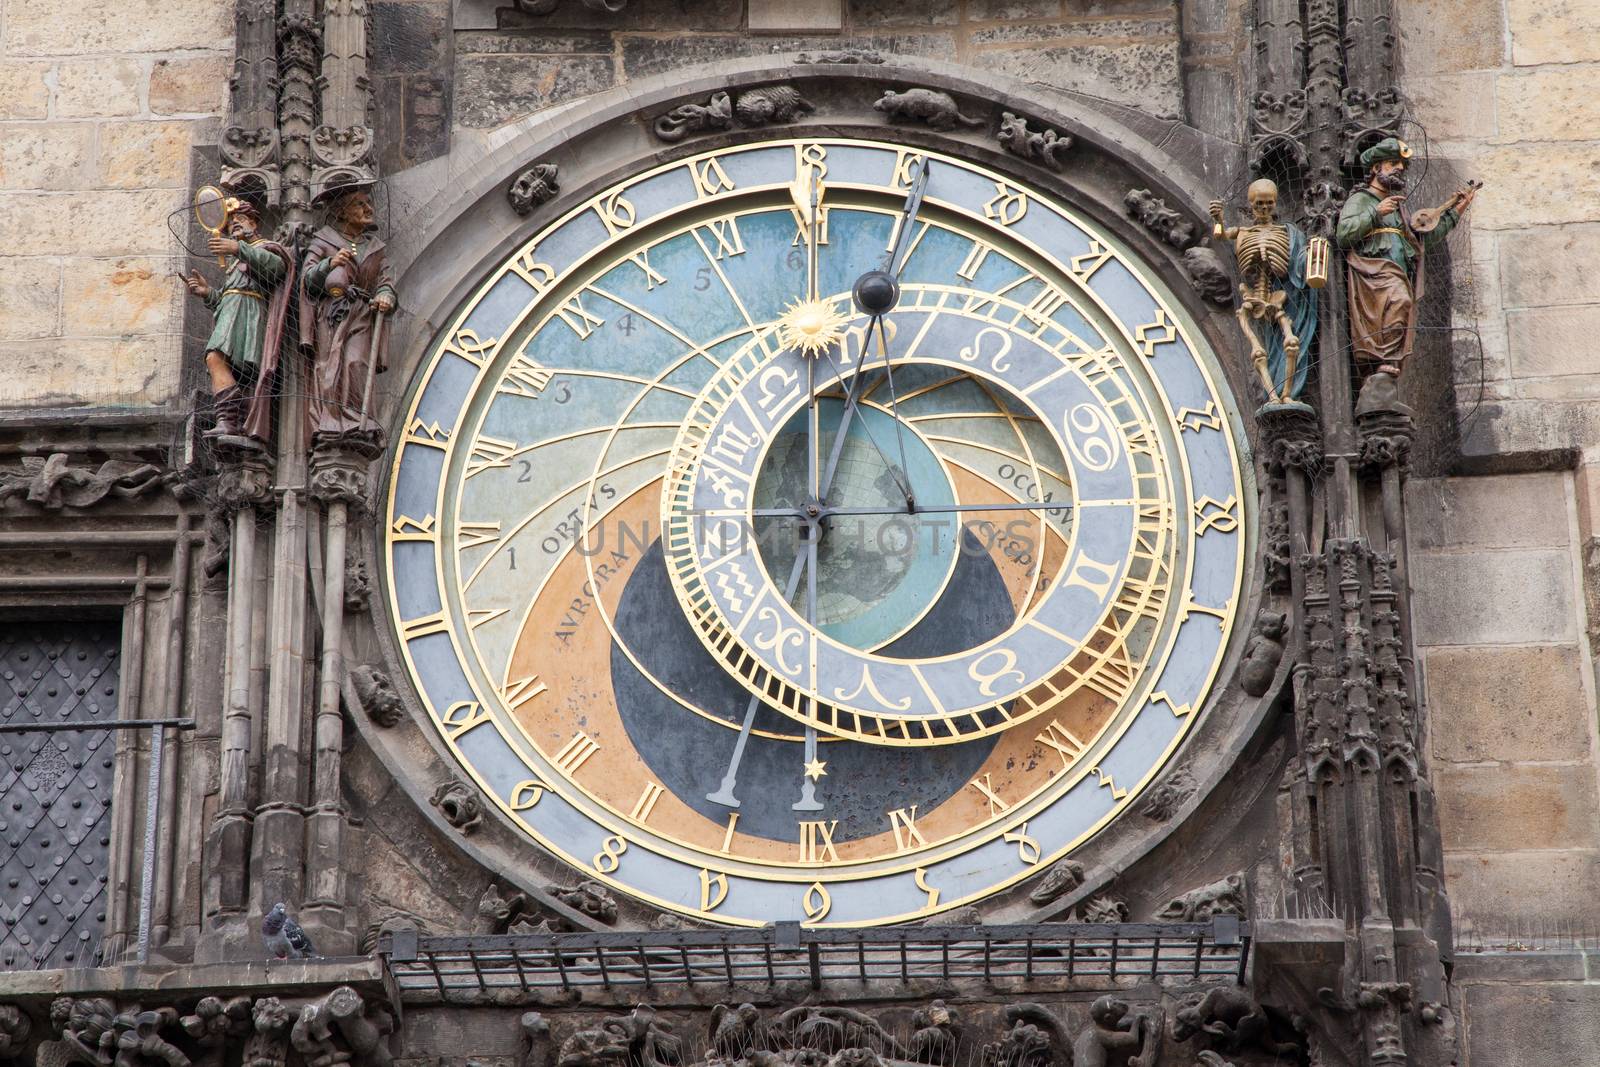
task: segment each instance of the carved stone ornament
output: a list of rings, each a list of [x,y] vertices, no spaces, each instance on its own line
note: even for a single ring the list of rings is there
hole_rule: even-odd
[[[1073,1043],[1073,1067],[1108,1067],[1112,1064],[1153,1065],[1159,1061],[1165,1034],[1164,1012],[1158,1007],[1142,1011],[1134,1011],[1128,1001],[1108,994],[1095,1000],[1089,1009],[1090,1025],[1080,1032]]]
[[[382,935],[399,931],[414,931],[421,935],[426,935],[430,932],[426,923],[419,917],[406,911],[390,911],[382,914],[365,928],[358,942],[358,949],[363,954],[370,954],[374,952]]]
[[[922,925],[931,927],[946,926],[974,926],[983,924],[982,913],[974,906],[967,906],[939,913],[932,916],[923,921]]]
[[[80,508],[94,506],[109,496],[131,499],[159,490],[165,483],[165,472],[152,464],[126,460],[108,460],[95,467],[73,464],[67,453],[53,453],[47,457],[23,456],[18,467],[0,469],[0,506],[13,497],[40,509],[58,511],[65,507]]]
[[[944,1000],[935,998],[926,1007],[917,1009],[912,1016],[912,1034],[909,1043],[912,1062],[950,1067],[956,1063],[964,1029],[960,1014],[946,1005]]]
[[[514,5],[518,11],[531,15],[547,15],[555,11],[560,5],[560,0],[513,0]],[[579,0],[580,5],[587,10],[608,14],[616,14],[626,9],[628,0]]]
[[[0,1058],[20,1057],[31,1031],[31,1020],[17,1005],[0,1004]]]
[[[1219,915],[1245,916],[1245,905],[1242,875],[1234,874],[1185,893],[1173,899],[1157,915],[1158,920],[1166,922],[1206,922]]]
[[[1034,906],[1044,906],[1068,894],[1079,887],[1084,879],[1084,869],[1081,863],[1071,860],[1062,860],[1053,866],[1033,889],[1030,893],[1028,899]]]
[[[1145,817],[1156,822],[1168,822],[1194,793],[1196,786],[1187,770],[1179,769],[1150,791],[1149,798],[1140,811]]]
[[[1124,195],[1124,205],[1129,215],[1137,220],[1158,239],[1178,250],[1186,249],[1195,242],[1197,236],[1195,223],[1181,212],[1171,207],[1162,199],[1147,189],[1131,189]]]
[[[519,1067],[539,1067],[539,1053],[547,1046],[550,1039],[550,1029],[548,1021],[538,1012],[526,1012],[519,1018],[520,1044]]]
[[[247,507],[261,507],[271,504],[274,498],[272,482],[272,469],[267,460],[257,454],[241,453],[236,461],[224,464],[219,472],[216,483],[216,499],[225,510],[234,511]]]
[[[984,125],[983,120],[969,117],[961,113],[953,97],[946,92],[917,87],[902,91],[888,90],[874,103],[874,109],[883,113],[891,123],[919,123],[941,132],[951,131],[960,126],[975,128]]]
[[[654,1009],[642,1004],[626,1016],[604,1017],[596,1026],[576,1031],[562,1043],[556,1061],[557,1067],[614,1067],[618,1064],[628,1064],[637,1067],[674,1067],[681,1062],[683,1039],[671,1033],[671,1025],[658,1019]]]
[[[1184,249],[1182,260],[1185,272],[1196,291],[1206,300],[1221,307],[1232,308],[1236,285],[1214,249],[1202,245]]]
[[[320,443],[313,455],[310,482],[310,496],[323,504],[342,502],[355,514],[367,506],[370,496],[370,482],[368,471],[370,457],[365,448],[351,448],[348,441]]]
[[[559,168],[556,163],[537,163],[522,171],[507,188],[508,203],[518,215],[525,216],[543,204],[553,199],[559,192],[560,187],[558,182]]]
[[[572,887],[548,886],[547,890],[555,899],[579,912],[607,925],[614,924],[618,916],[618,905],[608,888],[598,882],[586,880]]]
[[[1127,922],[1130,912],[1126,903],[1108,895],[1099,895],[1085,902],[1080,908],[1081,922],[1108,924]]]
[[[319,997],[288,1002],[275,998],[201,996],[187,1011],[170,1005],[148,1009],[137,1003],[119,1004],[107,998],[58,998],[50,1005],[50,1019],[56,1038],[41,1043],[32,1062],[53,1067],[79,1063],[91,1067],[186,1067],[239,1062],[254,1067],[282,1067],[289,1062],[291,1049],[305,1067],[390,1067],[394,1059],[388,1044],[395,1022],[385,1006],[368,1004],[351,986],[340,986]]]
[[[982,1062],[985,1067],[1048,1067],[1071,1063],[1072,1040],[1062,1020],[1043,1006],[1035,1003],[1024,1002],[1007,1006],[1003,1015],[1010,1028],[996,1041],[982,1046]]]
[[[382,727],[392,727],[399,722],[403,714],[403,705],[399,695],[387,674],[379,668],[368,665],[361,665],[352,669],[350,676],[363,711],[373,722]]]
[[[1301,88],[1283,92],[1258,91],[1252,101],[1251,118],[1252,131],[1250,153],[1252,171],[1260,173],[1275,159],[1286,169],[1296,173],[1308,165],[1308,156],[1301,137],[1308,117],[1307,93]]]
[[[717,92],[712,95],[704,105],[688,104],[678,106],[655,120],[653,130],[658,138],[669,143],[676,143],[692,133],[728,129],[733,123],[733,107],[728,92]]]
[[[508,897],[502,895],[498,886],[491,882],[480,897],[476,906],[477,918],[474,929],[475,933],[502,934],[508,931],[513,923],[528,908],[525,894],[515,893]]]
[[[1026,160],[1037,162],[1054,170],[1061,170],[1064,165],[1066,154],[1074,143],[1072,137],[1048,128],[1032,129],[1026,118],[1010,112],[1003,112],[997,136],[998,142],[1010,153]]]
[[[363,614],[369,611],[372,592],[371,580],[366,559],[362,557],[356,557],[348,560],[346,570],[344,604],[346,613]]]
[[[445,820],[453,827],[464,834],[472,834],[483,822],[484,809],[477,791],[458,780],[453,779],[440,784],[430,797],[430,804],[438,809]]]
[[[849,48],[847,49],[816,52],[800,52],[795,59],[798,64],[883,64],[887,58],[878,50]]]

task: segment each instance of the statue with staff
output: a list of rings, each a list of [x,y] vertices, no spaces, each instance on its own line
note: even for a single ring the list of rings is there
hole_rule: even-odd
[[[1339,246],[1346,250],[1349,329],[1357,367],[1397,378],[1413,347],[1417,308],[1424,291],[1426,252],[1441,243],[1457,224],[1482,183],[1470,182],[1441,207],[1409,213],[1405,207],[1406,172],[1413,150],[1399,138],[1387,137],[1363,151],[1359,159],[1369,178],[1366,185],[1353,191],[1342,207],[1335,234]]]
[[[195,199],[196,218],[209,233],[208,250],[217,256],[225,278],[219,287],[212,287],[197,269],[182,279],[191,294],[203,300],[215,319],[206,343],[205,362],[213,392],[216,423],[203,436],[233,446],[259,450],[272,439],[274,382],[295,273],[294,258],[284,246],[262,237],[259,210],[250,201],[228,196],[212,185],[199,190]]]
[[[357,441],[372,445],[381,439],[381,431],[371,412],[373,376],[387,367],[385,320],[397,304],[393,276],[385,256],[385,244],[376,234],[371,180],[353,180],[326,188],[313,202],[325,206],[328,220],[309,240],[301,263],[300,342],[312,362],[307,405],[311,441]]]

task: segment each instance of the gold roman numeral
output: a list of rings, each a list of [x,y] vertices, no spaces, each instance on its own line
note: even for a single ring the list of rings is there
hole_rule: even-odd
[[[1063,769],[1067,768],[1083,754],[1087,746],[1069,730],[1061,726],[1058,721],[1052,720],[1043,732],[1036,735],[1036,740],[1057,752],[1063,760]]]
[[[830,822],[818,821],[800,821],[799,826],[799,850],[800,862],[812,864],[824,862],[840,862],[839,856],[831,838],[839,822],[835,820]]]
[[[577,335],[580,340],[587,340],[597,328],[604,324],[604,320],[586,311],[581,302],[581,294],[575,294],[557,308],[557,314]]]
[[[458,526],[457,548],[461,550],[496,543],[500,538],[501,524],[498,520],[491,522],[463,522]]]
[[[580,730],[552,757],[551,762],[569,776],[573,775],[600,748],[599,744]]]
[[[957,275],[969,281],[973,281],[981,269],[984,262],[992,250],[988,245],[980,241],[975,241],[967,256],[956,270]]]
[[[968,783],[971,787],[977,789],[989,803],[991,818],[1009,809],[1010,805],[998,795],[992,786],[991,774],[985,773],[981,781],[976,779]]]
[[[419,638],[448,631],[448,624],[443,610],[411,620],[401,622],[400,629],[402,639],[408,642]]]
[[[543,367],[526,355],[519,353],[507,368],[497,389],[498,393],[529,398],[537,398],[549,384],[553,376],[553,372]]]
[[[465,476],[470,478],[487,470],[499,468],[508,468],[510,458],[518,449],[516,442],[503,440],[480,434],[473,442],[466,465]]]
[[[917,806],[913,805],[908,808],[895,809],[888,812],[888,816],[896,843],[896,852],[905,852],[914,847],[925,847],[928,843],[925,837],[915,825]]]
[[[633,820],[642,823],[648,822],[654,807],[664,791],[664,787],[654,782],[647,782],[640,796],[633,807],[630,816]]]
[[[538,680],[537,673],[519,680],[507,683],[501,690],[502,698],[512,710],[519,710],[521,706],[548,690],[548,686]]]

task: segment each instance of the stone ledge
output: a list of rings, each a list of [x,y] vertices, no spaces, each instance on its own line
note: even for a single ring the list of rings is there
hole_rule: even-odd
[[[212,964],[155,964],[62,970],[0,972],[0,1000],[100,995],[135,1001],[150,993],[170,999],[187,995],[239,995],[261,993],[276,995],[320,991],[344,984],[363,992],[385,992],[385,970],[377,957],[344,957],[305,961],[252,961]]]
[[[1480,952],[1460,953],[1456,954],[1452,979],[1459,984],[1470,984],[1500,982],[1526,983],[1531,982],[1582,981],[1588,977],[1592,957],[1595,964],[1600,965],[1600,953],[1584,950],[1540,952]]]

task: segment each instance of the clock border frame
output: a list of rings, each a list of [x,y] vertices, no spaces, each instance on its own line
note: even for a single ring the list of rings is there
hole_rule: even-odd
[[[1287,672],[1281,667],[1265,697],[1248,697],[1238,685],[1237,672],[1257,612],[1268,604],[1260,553],[1256,427],[1250,381],[1231,311],[1203,301],[1183,269],[1180,252],[1128,216],[1121,197],[1131,188],[1146,188],[1199,224],[1210,196],[1204,183],[1154,141],[1185,143],[1202,156],[1242,169],[1237,148],[1186,126],[948,62],[799,64],[762,56],[647,78],[494,130],[494,147],[456,144],[444,163],[473,167],[478,180],[454,183],[388,223],[401,294],[431,294],[427,304],[405,297],[392,325],[390,372],[378,399],[380,423],[390,427],[409,405],[418,369],[430,356],[437,330],[482,284],[484,266],[502,262],[532,235],[603,190],[657,166],[735,145],[804,137],[892,137],[910,147],[949,153],[1039,189],[1109,231],[1128,248],[1186,312],[1211,353],[1236,410],[1223,413],[1233,424],[1239,447],[1246,574],[1232,630],[1200,720],[1144,787],[1145,796],[1182,771],[1194,782],[1194,790],[1168,819],[1134,819],[1131,808],[1072,853],[1086,870],[1080,886],[1048,905],[1034,907],[1025,899],[1049,864],[974,904],[980,910],[1006,910],[1008,920],[1055,920],[1111,883],[1173,835],[1248,753],[1276,700]],[[359,714],[352,717],[370,750],[427,821],[455,845],[466,860],[577,928],[612,929],[556,900],[545,877],[528,877],[530,847],[541,862],[579,879],[592,876],[545,849],[490,804],[492,818],[470,839],[453,831],[418,784],[459,777],[462,769],[429,722],[406,667],[385,596],[373,596],[369,614],[346,618],[360,648],[388,672],[406,713],[394,727],[380,728]],[[677,106],[775,84],[794,86],[818,108],[795,122],[703,133],[664,147],[648,133],[650,122]],[[928,87],[952,94],[964,114],[985,116],[982,127],[943,132],[920,125],[891,124],[871,106],[885,88]],[[1003,151],[992,133],[1003,110],[1074,138],[1062,173]],[[520,170],[549,161],[560,166],[561,193],[521,218],[510,209],[504,191]],[[380,588],[387,588],[383,530],[371,521],[359,533]],[[672,911],[624,893],[618,927]],[[420,191],[439,187],[434,168],[413,168],[390,182],[405,192],[410,175]],[[390,485],[381,478],[373,514],[386,514]]]

